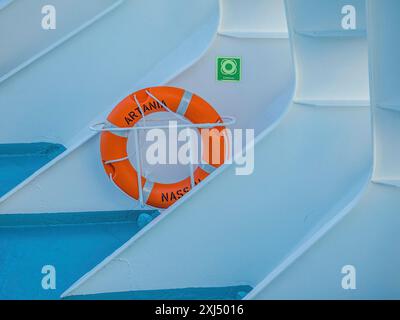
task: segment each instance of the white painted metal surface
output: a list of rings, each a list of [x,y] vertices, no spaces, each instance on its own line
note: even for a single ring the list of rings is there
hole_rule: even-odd
[[[391,299],[400,297],[398,272],[400,263],[397,247],[393,244],[398,241],[398,228],[400,224],[398,213],[400,194],[397,181],[398,155],[396,147],[399,123],[396,108],[389,110],[381,107],[388,101],[394,106],[399,93],[395,85],[398,81],[399,76],[397,59],[400,53],[400,48],[394,40],[400,28],[400,3],[395,0],[367,0],[368,16],[369,72],[373,129],[374,169],[372,178],[374,182],[369,182],[354,200],[354,207],[340,213],[339,218],[328,233],[314,242],[300,248],[290,257],[277,267],[274,274],[266,278],[246,297],[249,299]],[[344,290],[341,283],[343,277],[342,268],[347,265],[354,266],[356,286],[355,290]]]
[[[389,19],[394,26],[399,21],[397,0],[369,0],[370,12],[371,100],[373,112],[375,158],[373,180],[378,184],[371,184],[372,158],[366,30],[364,0],[350,0],[358,12],[358,29],[345,31],[340,28],[341,7],[350,1],[287,0],[289,30],[295,63],[293,69],[282,0],[254,0],[253,7],[236,0],[220,1],[222,12],[218,26],[218,5],[210,0],[188,5],[184,0],[169,1],[168,7],[162,0],[155,0],[150,3],[128,1],[71,41],[64,44],[62,52],[55,49],[0,85],[0,102],[15,106],[0,123],[6,130],[1,142],[26,142],[44,139],[66,144],[67,152],[55,159],[3,198],[0,213],[119,210],[133,208],[138,203],[125,196],[110,183],[100,162],[98,137],[88,127],[102,120],[118,100],[139,88],[165,83],[186,88],[205,98],[222,114],[234,115],[238,120],[234,128],[254,128],[257,134],[255,173],[247,177],[236,177],[234,167],[224,167],[188,196],[169,209],[68,290],[65,295],[157,289],[225,286],[243,284],[256,286],[247,299],[277,298],[346,297],[336,289],[335,269],[350,259],[351,254],[335,255],[337,247],[348,248],[357,264],[369,264],[368,273],[393,272],[393,268],[371,262],[371,254],[359,254],[359,246],[367,242],[372,232],[376,241],[370,252],[383,253],[395,267],[400,263],[386,244],[385,232],[396,235],[399,178],[397,140],[398,126],[398,48],[392,44],[398,28],[376,28]],[[215,57],[233,55],[243,57],[243,77],[240,83],[224,83],[215,81]],[[43,71],[59,75],[60,82],[54,86],[51,79],[38,80]],[[170,30],[172,36],[162,37],[163,43],[152,42],[151,34]],[[380,290],[396,293],[397,282],[384,281]],[[178,8],[182,13],[182,19],[171,24],[168,18]],[[155,3],[162,9],[160,16],[150,16],[149,7]],[[311,266],[317,276],[314,282],[303,276]],[[361,291],[357,297],[373,298],[372,282],[369,290]],[[131,19],[132,10],[148,13],[135,20]],[[29,130],[17,130],[13,125],[17,120]],[[56,89],[44,96],[40,91],[50,86]],[[18,90],[21,86],[29,88],[23,97]],[[316,262],[323,261],[321,270],[315,270]],[[292,69],[296,70],[297,79],[295,89]],[[122,27],[116,36],[114,25]]]
[[[50,5],[54,8],[55,29],[49,30],[42,29],[42,21],[48,13],[48,1],[42,0],[18,1],[11,0],[3,1],[0,4],[0,10],[6,7],[12,3],[12,5],[0,13],[0,37],[2,45],[2,49],[0,53],[0,83],[6,80],[35,61],[56,48],[111,12],[123,2],[123,0],[89,0],[85,1],[73,0],[68,1],[56,0],[52,1]],[[12,28],[12,36],[9,35]]]
[[[0,213],[37,212],[82,211],[85,207],[89,210],[104,210],[108,207],[121,208],[120,203],[126,203],[122,208],[132,208],[132,202],[127,201],[123,194],[108,193],[109,197],[98,198],[99,179],[104,178],[103,170],[84,172],[79,176],[74,174],[83,170],[82,163],[86,162],[77,155],[77,162],[65,164],[73,171],[65,171],[64,164],[60,164],[69,154],[77,152],[90,157],[87,161],[92,163],[94,169],[100,161],[98,144],[88,152],[86,142],[94,137],[95,133],[89,129],[90,124],[102,121],[117,103],[128,94],[148,84],[153,85],[163,83],[192,64],[205,51],[215,34],[218,24],[218,5],[214,0],[210,0],[189,4],[182,0],[175,0],[167,6],[160,0],[156,0],[152,3],[131,1],[125,2],[109,16],[62,46],[62,50],[54,50],[22,72],[2,83],[0,87],[0,104],[14,107],[2,110],[8,115],[0,118],[0,123],[4,131],[0,138],[0,143],[13,143],[43,141],[62,143],[67,147],[67,151],[42,168],[14,189],[0,199]],[[171,22],[168,17],[178,9],[182,12],[182,19],[178,22]],[[162,32],[170,35],[157,42],[152,39],[152,33]],[[54,193],[54,185],[58,185],[58,195],[52,199],[46,195]],[[140,17],[131,18],[132,12],[144,12]],[[150,8],[155,5],[165,9],[154,12]],[[109,182],[104,180],[102,190],[108,190]],[[16,121],[26,130],[15,130]],[[30,88],[21,96],[20,87]],[[197,12],[196,17],[189,17],[193,9]],[[46,173],[49,168],[53,168],[52,173]],[[117,34],[114,26],[119,26]],[[43,79],[42,74],[49,75]],[[141,28],[146,24],[149,28]],[[47,176],[41,177],[45,171]],[[51,91],[44,90],[52,87]]]
[[[256,285],[267,275],[275,271],[277,266],[298,249],[314,242],[354,205],[354,201],[368,182],[371,174],[372,158],[369,111],[365,106],[344,108],[339,106],[317,108],[291,103],[292,76],[288,42],[281,39],[244,39],[219,36],[209,51],[200,62],[174,80],[172,84],[188,88],[204,97],[210,96],[210,102],[224,110],[236,110],[235,106],[246,106],[246,115],[238,116],[237,128],[254,127],[258,135],[255,150],[255,174],[247,177],[235,176],[233,167],[229,168],[167,211],[69,289],[64,295],[73,295],[106,292],[193,287],[208,287],[244,284]],[[205,80],[217,53],[229,55],[239,50],[247,69],[243,83],[228,85]],[[358,61],[360,68],[367,68],[366,52],[351,58]],[[256,52],[260,56],[261,48],[265,48],[263,67],[250,56]],[[342,87],[341,98],[345,101],[357,99]],[[327,53],[323,42],[318,54],[329,60],[333,53]],[[332,98],[328,92],[317,92],[319,99],[326,101]],[[297,82],[297,97],[302,98],[300,89],[304,78],[298,77]],[[328,77],[336,71],[333,65],[325,71]],[[296,52],[295,57],[297,69],[302,62]],[[368,98],[368,92],[361,92],[361,100]],[[357,74],[361,77],[366,74],[364,69]],[[224,99],[226,103],[219,103],[219,99]],[[308,93],[307,98],[316,98]],[[257,114],[257,121],[251,116]],[[260,78],[265,80],[260,84]]]

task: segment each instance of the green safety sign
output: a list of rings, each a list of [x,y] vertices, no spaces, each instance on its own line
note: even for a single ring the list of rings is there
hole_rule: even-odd
[[[218,82],[219,81],[236,81],[236,82],[241,80],[241,58],[239,57],[217,57],[216,64],[217,71],[216,73]]]

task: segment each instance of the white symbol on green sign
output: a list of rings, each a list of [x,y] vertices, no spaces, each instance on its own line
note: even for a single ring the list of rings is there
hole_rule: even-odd
[[[217,80],[220,81],[240,81],[241,79],[241,58],[237,57],[217,57],[217,62],[216,60],[217,68]]]

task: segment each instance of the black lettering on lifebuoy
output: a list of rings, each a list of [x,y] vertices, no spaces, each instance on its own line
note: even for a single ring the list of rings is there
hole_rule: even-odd
[[[161,198],[162,198],[162,202],[168,202],[168,194],[162,193]]]
[[[157,105],[155,101],[151,102],[149,102],[149,109],[152,110],[157,110]]]
[[[129,116],[130,116],[132,120],[138,117],[138,115],[134,112],[129,112]]]
[[[134,121],[135,118],[138,118],[138,116],[135,112],[131,111],[131,113],[130,111],[126,117],[125,115],[125,120],[128,125],[129,125],[129,123]]]
[[[130,123],[130,122],[134,122],[133,121],[130,117],[125,117],[125,120],[128,126]]]
[[[180,199],[187,193],[191,190],[191,187],[187,186],[182,189],[179,189],[175,191],[166,192],[161,194],[161,201],[164,202],[176,201],[176,200]],[[202,181],[199,177],[194,183],[197,185]]]
[[[167,103],[163,100],[161,101],[163,105],[161,105],[158,101],[157,104],[160,110],[161,109],[165,107],[163,106],[167,106],[168,107]]]
[[[177,198],[174,192],[171,192],[170,197],[170,201],[175,200],[176,202]]]

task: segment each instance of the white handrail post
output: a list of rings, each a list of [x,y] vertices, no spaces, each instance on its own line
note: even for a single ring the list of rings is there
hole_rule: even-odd
[[[139,143],[138,130],[134,130],[135,150],[136,159],[137,169],[139,197],[139,201],[140,205],[143,209],[144,206],[143,195],[142,181],[141,183],[142,177],[141,158],[140,148],[139,147]]]
[[[139,200],[141,208],[144,208],[145,204],[144,205],[143,193],[143,189],[141,181],[142,177],[142,161],[141,152],[139,144],[139,132],[138,130],[134,130],[135,147],[136,155],[137,170],[138,180]],[[136,96],[137,95],[134,95],[134,99],[136,104],[138,107],[143,119],[144,127],[143,129],[145,132],[146,128],[146,124],[145,115],[141,105]]]
[[[194,144],[192,140],[192,139],[189,140],[191,141],[190,148],[190,165],[189,163],[190,175],[191,186],[192,190],[196,185],[195,183],[194,172],[194,160],[195,162],[194,155]],[[186,129],[188,134],[186,135],[189,136],[190,136],[190,129],[188,126]]]

